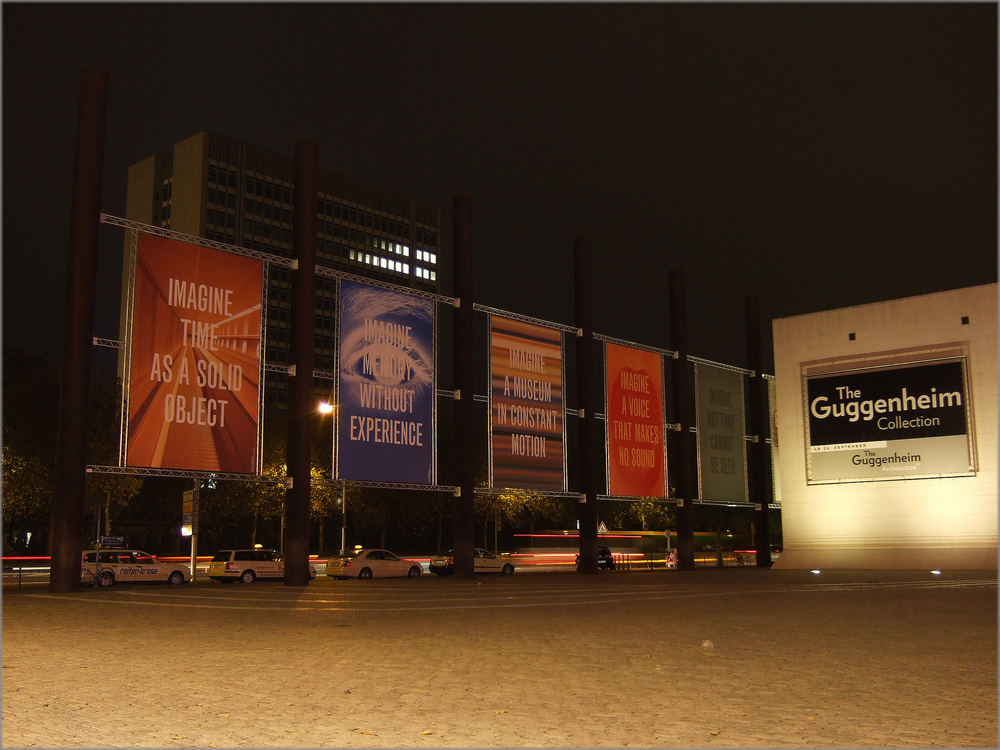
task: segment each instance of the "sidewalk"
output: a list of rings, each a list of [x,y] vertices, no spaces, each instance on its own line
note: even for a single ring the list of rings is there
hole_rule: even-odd
[[[304,589],[276,583],[226,586],[204,582],[178,588],[143,586],[52,595],[43,587],[3,590],[2,747],[997,747],[997,591],[995,574],[888,571],[823,573],[729,568],[584,576],[573,573],[463,579],[426,577],[413,580],[334,581],[321,577]]]

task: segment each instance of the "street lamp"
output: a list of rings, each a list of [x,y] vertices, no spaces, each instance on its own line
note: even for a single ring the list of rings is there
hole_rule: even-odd
[[[342,513],[341,539],[340,554],[342,555],[346,554],[346,494],[343,481],[338,481],[338,495],[339,503]],[[336,420],[333,419],[331,429],[331,474],[334,472],[336,464],[334,452],[335,452],[336,436]],[[324,400],[319,402],[317,409],[320,414],[324,416],[332,414],[336,411],[337,405]]]

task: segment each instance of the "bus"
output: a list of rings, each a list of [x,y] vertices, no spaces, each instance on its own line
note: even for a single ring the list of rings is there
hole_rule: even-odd
[[[598,546],[607,546],[613,555],[616,570],[676,569],[677,533],[664,531],[598,530]],[[513,535],[515,564],[519,566],[574,567],[579,549],[579,534],[577,530],[544,530],[536,533],[517,533]],[[695,566],[714,567],[723,566],[756,565],[756,555],[745,535],[729,533],[694,532]]]

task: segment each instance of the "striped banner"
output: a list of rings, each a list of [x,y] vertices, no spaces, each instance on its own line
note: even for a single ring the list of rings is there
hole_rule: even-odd
[[[565,492],[563,367],[562,336],[558,330],[499,316],[491,316],[491,401],[490,480],[492,486]]]

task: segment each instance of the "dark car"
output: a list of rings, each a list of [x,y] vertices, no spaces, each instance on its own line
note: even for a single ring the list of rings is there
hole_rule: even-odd
[[[598,570],[614,570],[615,566],[614,558],[609,547],[605,546],[599,546],[597,550],[597,564]],[[576,564],[577,570],[580,570],[581,564],[579,554],[576,557]]]

